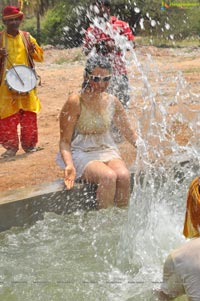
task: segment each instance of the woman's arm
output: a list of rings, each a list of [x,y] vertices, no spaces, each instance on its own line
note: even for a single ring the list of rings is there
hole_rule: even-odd
[[[113,119],[114,122],[117,127],[124,136],[132,145],[136,147],[137,134],[136,131],[135,125],[131,124],[129,120],[126,112],[123,106],[117,98],[114,99],[115,103],[115,113]]]
[[[60,122],[60,151],[64,162],[66,166],[65,168],[64,175],[64,181],[67,188],[67,189],[71,189],[74,185],[75,175],[76,177],[76,171],[73,162],[70,148],[71,144],[72,136],[74,132],[77,121],[80,114],[80,112],[79,95],[70,95],[67,101],[64,105],[61,111],[59,120]]]

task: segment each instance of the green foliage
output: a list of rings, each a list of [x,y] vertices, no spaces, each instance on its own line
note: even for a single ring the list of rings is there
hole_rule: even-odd
[[[93,0],[24,0],[24,10],[26,18],[23,22],[23,29],[29,31],[37,40],[43,44],[62,45],[67,48],[79,46],[82,42],[84,31],[88,26],[91,21],[91,15],[88,15],[89,7]],[[165,10],[161,10],[162,0],[116,0],[112,2],[111,13],[128,22],[135,35],[139,35],[154,40],[158,39],[167,41],[182,40],[192,36],[196,36],[200,34],[200,23],[199,18],[200,8],[181,9],[176,7],[171,7]],[[0,7],[1,8],[11,0],[1,0]],[[4,27],[0,24],[0,30]],[[28,19],[31,15],[32,17]]]
[[[197,8],[180,9],[180,7],[171,7],[163,11],[161,8],[162,1],[158,0],[151,1],[149,0],[141,1],[143,0],[138,0],[134,1],[129,1],[130,6],[134,7],[134,11],[137,7],[140,11],[139,15],[140,21],[136,23],[136,33],[140,35],[147,36],[152,36],[160,38],[171,39],[183,39],[192,35],[196,35],[199,30],[199,20],[200,6]],[[131,14],[132,14],[130,7],[128,7]]]
[[[61,39],[62,35],[63,21],[63,17],[64,13],[63,12],[64,10],[62,6],[61,6],[49,10],[46,14],[44,19],[42,22],[42,30],[44,35],[44,39],[43,43],[55,45],[58,44],[62,44]]]
[[[163,12],[164,15],[161,21],[165,21],[162,24],[163,37],[170,37],[176,40],[179,40],[184,39],[193,35],[193,36],[197,35],[197,24],[198,16],[200,12],[200,9],[185,9],[185,10],[178,8],[173,8],[165,12]]]
[[[3,24],[0,24],[0,30],[1,32],[4,28]]]
[[[29,32],[31,35],[37,39],[37,33],[36,22],[35,18],[25,19],[27,18],[25,18],[22,23],[21,25],[21,29],[22,29]]]
[[[81,44],[82,38],[82,33],[81,35],[82,28],[86,28],[88,25],[86,16],[86,10],[85,6],[75,6],[72,2],[68,3],[64,2],[66,3],[61,3],[52,9],[48,11],[45,17],[43,24],[43,29],[45,37],[46,37],[45,42],[48,44],[59,45],[63,45],[68,48],[75,47]]]

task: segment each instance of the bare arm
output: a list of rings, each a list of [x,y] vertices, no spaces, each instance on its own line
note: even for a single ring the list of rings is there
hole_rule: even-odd
[[[126,112],[119,100],[116,98],[114,99],[115,103],[115,107],[114,122],[117,127],[124,136],[132,145],[136,147],[136,143],[137,137],[136,129],[134,124],[131,124],[129,120]]]
[[[59,143],[61,155],[66,166],[65,168],[64,175],[64,179],[67,189],[71,189],[74,185],[75,175],[76,177],[76,171],[73,162],[70,149],[72,136],[80,113],[79,99],[79,95],[70,95],[67,101],[64,105],[61,111],[60,116],[60,143]]]

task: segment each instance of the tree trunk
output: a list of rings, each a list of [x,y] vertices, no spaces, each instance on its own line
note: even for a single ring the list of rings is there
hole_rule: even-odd
[[[40,19],[40,15],[39,8],[36,13],[37,23],[37,40],[40,44],[41,32],[41,28]]]

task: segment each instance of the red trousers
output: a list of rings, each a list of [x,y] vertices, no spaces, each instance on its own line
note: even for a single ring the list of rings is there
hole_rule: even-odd
[[[0,144],[6,149],[18,150],[19,148],[18,125],[20,125],[20,139],[21,145],[23,149],[25,152],[29,149],[35,147],[38,141],[37,117],[37,114],[33,112],[20,110],[19,112],[13,115],[3,119],[0,119]]]

